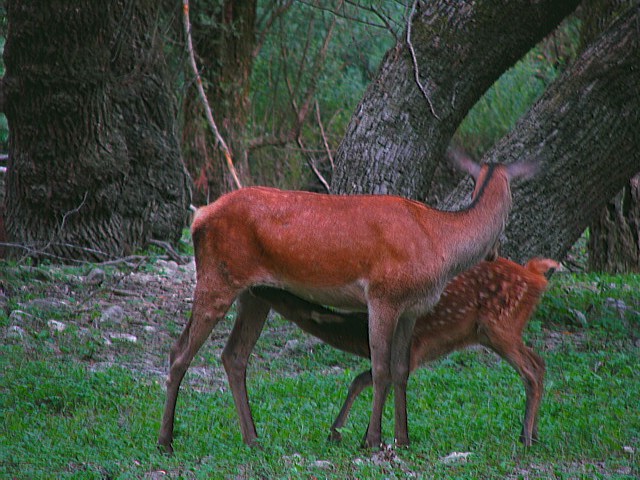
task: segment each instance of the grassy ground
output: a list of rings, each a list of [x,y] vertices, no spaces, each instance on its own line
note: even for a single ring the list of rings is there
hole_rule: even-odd
[[[517,442],[524,405],[524,389],[513,369],[482,348],[458,352],[415,373],[409,386],[411,448],[372,452],[358,448],[367,423],[371,402],[370,391],[358,400],[338,446],[325,440],[351,378],[367,364],[312,340],[279,318],[271,318],[252,358],[248,382],[254,415],[261,438],[261,448],[251,449],[242,444],[232,399],[218,358],[232,319],[222,322],[194,362],[183,385],[178,406],[174,457],[163,456],[155,448],[164,398],[164,378],[167,351],[187,319],[193,283],[193,268],[150,259],[137,265],[104,267],[102,277],[92,267],[35,267],[0,262],[0,478],[509,478],[638,478],[640,439],[640,276],[599,276],[580,274],[555,274],[549,291],[527,331],[527,341],[545,358],[548,370],[540,423],[541,443],[527,450]],[[383,429],[389,442],[393,430],[392,409],[387,407]],[[104,312],[117,305],[123,313],[116,319],[105,317]],[[444,460],[455,451],[467,454],[464,459]]]

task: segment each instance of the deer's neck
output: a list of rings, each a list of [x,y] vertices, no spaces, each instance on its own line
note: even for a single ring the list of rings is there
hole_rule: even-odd
[[[508,179],[501,175],[487,178],[486,182],[481,186],[477,196],[468,208],[448,215],[448,221],[444,226],[444,240],[448,246],[451,270],[454,275],[469,268],[485,258],[498,241],[506,225],[512,202]]]

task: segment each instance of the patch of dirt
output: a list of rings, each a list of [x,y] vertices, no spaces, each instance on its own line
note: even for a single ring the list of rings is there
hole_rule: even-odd
[[[195,262],[179,265],[173,261],[159,260],[152,264],[144,264],[134,268],[97,267],[84,269],[59,267],[7,267],[6,280],[0,280],[0,315],[7,314],[7,325],[0,334],[5,342],[22,342],[26,347],[37,338],[49,334],[53,340],[51,347],[55,353],[70,355],[99,369],[115,363],[151,375],[165,375],[169,349],[186,323],[191,307],[195,278]]]
[[[54,354],[70,356],[99,370],[116,364],[163,382],[167,372],[169,351],[184,327],[190,315],[195,284],[195,264],[192,257],[189,262],[181,265],[171,260],[147,261],[135,266],[89,266],[85,268],[57,266],[45,267],[17,266],[0,266],[0,343],[23,343],[25,350],[34,351],[33,344],[49,336],[48,346]],[[234,311],[233,307],[227,317],[218,324],[188,370],[185,382],[199,390],[216,390],[227,387],[226,375],[221,365],[220,356],[233,323]],[[268,341],[260,341],[254,353],[250,368],[268,368],[270,361],[277,357],[294,357],[309,351],[320,341],[312,337],[291,335],[297,328],[285,322],[269,322],[262,335]]]

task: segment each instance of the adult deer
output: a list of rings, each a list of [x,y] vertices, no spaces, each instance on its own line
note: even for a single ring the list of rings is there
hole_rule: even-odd
[[[538,438],[537,425],[538,411],[543,392],[544,362],[541,357],[523,343],[522,333],[547,285],[545,274],[548,270],[561,268],[558,263],[549,259],[532,259],[524,267],[506,259],[500,258],[491,262],[484,261],[455,277],[446,287],[439,301],[432,311],[418,318],[412,336],[410,355],[410,372],[425,363],[435,360],[453,351],[475,344],[481,344],[493,350],[510,364],[522,378],[526,394],[525,412],[520,440],[528,447]],[[301,299],[285,291],[268,287],[254,287],[251,292],[267,301],[273,309],[308,333],[337,348],[366,358],[370,357],[366,313],[346,313],[328,309]],[[331,428],[330,439],[341,440],[340,429],[344,424],[354,401],[361,391],[372,384],[371,369],[357,376],[352,383],[342,408]]]
[[[392,196],[339,196],[261,188],[245,188],[228,194],[196,212],[191,228],[194,245],[197,277],[192,315],[178,340],[171,349],[166,401],[158,444],[171,452],[177,392],[189,364],[212,330],[237,297],[237,317],[222,356],[239,418],[243,441],[251,445],[258,439],[246,391],[246,366],[269,311],[269,304],[251,294],[248,288],[261,285],[281,288],[312,302],[354,311],[367,311],[374,394],[370,421],[363,443],[367,448],[381,445],[381,423],[383,407],[391,384],[395,388],[395,438],[399,445],[409,444],[406,414],[406,385],[409,372],[409,347],[415,319],[433,307],[449,279],[486,257],[496,246],[511,208],[510,180],[533,175],[536,164],[523,161],[508,165],[494,164],[478,165],[466,157],[454,156],[456,164],[474,177],[476,184],[470,206],[459,212],[441,212],[414,201]]]

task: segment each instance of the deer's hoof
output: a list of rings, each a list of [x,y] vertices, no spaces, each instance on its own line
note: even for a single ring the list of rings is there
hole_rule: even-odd
[[[539,442],[537,435],[529,435],[521,434],[519,438],[519,440],[523,445],[524,447],[528,448]]]
[[[395,447],[400,448],[408,448],[410,444],[410,442],[408,438],[402,438],[400,439],[396,438],[395,441]]]
[[[173,448],[171,443],[166,444],[164,443],[160,443],[160,441],[157,445],[157,449],[161,452],[160,453],[171,456],[174,452]]]

